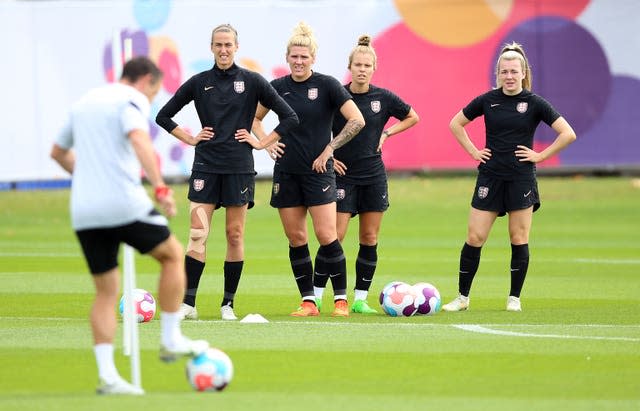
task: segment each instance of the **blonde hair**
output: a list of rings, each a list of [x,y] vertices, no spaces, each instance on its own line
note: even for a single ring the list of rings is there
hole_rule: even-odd
[[[363,34],[358,38],[358,42],[351,52],[349,56],[349,60],[348,64],[347,69],[350,69],[353,62],[354,55],[357,53],[362,53],[371,55],[373,58],[373,66],[375,70],[377,63],[377,56],[374,48],[370,45],[371,41],[371,37],[367,34]]]
[[[213,44],[213,38],[215,34],[215,33],[219,32],[232,33],[234,36],[236,46],[238,43],[238,35],[237,31],[234,27],[227,23],[223,24],[221,24],[216,27],[212,30],[211,39],[211,44]]]
[[[531,91],[532,87],[532,74],[530,66],[522,45],[515,42],[509,44],[505,44],[501,50],[499,57],[496,64],[496,87],[498,88],[503,87],[499,79],[499,65],[502,60],[519,60],[524,74],[524,78],[522,82],[523,89]]]
[[[293,34],[290,38],[287,44],[287,55],[289,55],[291,48],[296,46],[303,47],[307,47],[312,57],[315,57],[318,47],[314,36],[311,27],[304,22],[300,22],[293,28]]]

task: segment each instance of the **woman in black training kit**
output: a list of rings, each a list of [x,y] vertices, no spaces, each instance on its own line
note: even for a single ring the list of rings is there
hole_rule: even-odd
[[[531,70],[522,46],[516,43],[503,46],[496,65],[496,88],[477,97],[453,117],[450,123],[451,132],[473,159],[480,162],[479,171],[469,214],[467,238],[461,252],[459,270],[459,296],[441,308],[445,311],[460,311],[468,309],[470,288],[480,261],[481,248],[487,239],[492,226],[498,216],[509,215],[508,225],[512,251],[511,264],[511,287],[505,308],[509,311],[521,311],[520,295],[529,264],[529,250],[528,245],[533,213],[540,205],[535,169],[535,163],[543,161],[556,154],[575,140],[576,136],[571,126],[547,101],[531,92]],[[478,150],[468,136],[464,127],[474,119],[484,114],[486,134],[486,147]],[[535,130],[541,121],[552,127],[557,136],[553,143],[540,152],[532,150]]]

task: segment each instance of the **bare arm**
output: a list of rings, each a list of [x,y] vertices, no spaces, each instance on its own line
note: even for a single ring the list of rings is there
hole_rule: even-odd
[[[353,100],[348,100],[341,106],[340,111],[343,116],[346,120],[346,123],[343,128],[331,141],[322,152],[314,161],[312,165],[313,170],[320,173],[326,172],[326,162],[333,156],[333,152],[347,143],[352,140],[365,125],[364,117],[356,105]]]
[[[73,174],[75,163],[75,155],[73,151],[69,149],[65,149],[54,143],[50,154],[51,158],[55,160],[62,168],[70,174]]]
[[[206,141],[211,139],[215,136],[212,127],[205,127],[195,136],[193,136],[179,126],[178,126],[171,130],[170,134],[187,144],[193,146],[197,145],[201,141]]]
[[[176,208],[175,201],[172,196],[171,190],[168,189],[163,179],[149,134],[141,129],[134,129],[128,133],[129,139],[145,173],[147,178],[155,190],[155,196],[156,200],[162,207],[166,215],[172,218],[176,213]]]
[[[256,114],[253,121],[251,132],[256,136],[257,140],[252,137],[249,133],[239,129],[235,137],[237,141],[250,144],[254,149],[261,150],[269,147],[269,155],[274,159],[281,156],[283,152],[282,148],[284,144],[279,143],[280,135],[275,130],[268,134],[265,132],[262,121],[270,110],[258,103]]]
[[[459,143],[474,160],[484,163],[491,157],[491,151],[487,148],[483,148],[482,150],[478,150],[470,139],[464,127],[471,122],[464,115],[462,111],[459,111],[452,119],[450,122],[450,130]]]
[[[567,121],[562,117],[557,118],[551,126],[558,135],[552,144],[539,153],[528,147],[520,145],[517,146],[518,150],[515,151],[516,157],[519,157],[519,161],[529,161],[535,163],[543,161],[556,154],[576,140],[576,135],[574,131]]]
[[[413,126],[418,123],[419,117],[412,107],[408,114],[404,119],[388,128],[382,133],[378,147],[378,151],[381,151],[384,143],[387,139],[393,135],[400,133],[405,130]]]

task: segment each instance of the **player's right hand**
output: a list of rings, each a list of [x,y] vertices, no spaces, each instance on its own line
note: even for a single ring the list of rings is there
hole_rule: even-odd
[[[170,218],[176,216],[177,210],[175,200],[173,197],[173,191],[169,188],[165,186],[161,186],[155,188],[155,198],[157,202],[162,208],[165,215]]]
[[[213,128],[211,127],[204,127],[197,135],[193,137],[192,143],[193,147],[202,141],[207,141],[211,140],[214,136]]]
[[[491,151],[489,148],[485,148],[481,150],[476,150],[476,152],[472,154],[472,158],[477,161],[484,163],[491,158]]]

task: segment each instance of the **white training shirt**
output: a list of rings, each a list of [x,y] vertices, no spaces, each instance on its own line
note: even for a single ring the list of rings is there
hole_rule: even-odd
[[[154,205],[141,184],[141,166],[128,137],[128,133],[136,129],[149,130],[148,120],[150,109],[148,98],[133,87],[119,83],[115,83],[91,90],[73,105],[68,119],[56,140],[56,144],[65,149],[74,148],[76,158],[72,180],[70,209],[73,229],[77,230],[118,226],[123,225],[139,220],[149,220],[148,216]]]

